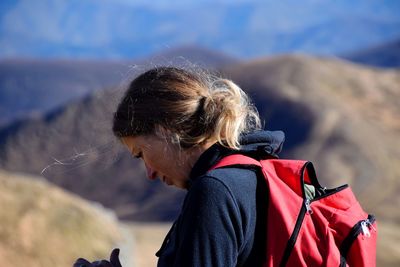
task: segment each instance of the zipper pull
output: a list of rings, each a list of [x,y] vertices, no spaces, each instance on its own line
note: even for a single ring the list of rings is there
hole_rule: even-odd
[[[376,231],[376,229],[373,225],[369,220],[368,218],[367,220],[368,222],[367,223],[369,228],[373,230],[375,233]]]
[[[369,229],[369,225],[371,225],[371,224],[367,218],[366,220],[362,221],[361,224],[361,228],[363,235],[369,238],[371,235]]]
[[[308,214],[312,214],[313,212],[310,205],[310,199],[306,198],[305,200],[305,204],[306,210]]]

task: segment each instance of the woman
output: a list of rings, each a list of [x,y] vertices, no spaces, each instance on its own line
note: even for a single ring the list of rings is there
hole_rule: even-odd
[[[162,67],[149,70],[134,79],[115,112],[113,129],[114,133],[131,152],[134,156],[143,160],[150,180],[158,178],[167,184],[188,190],[180,213],[156,255],[159,257],[158,266],[260,266],[265,257],[265,221],[267,192],[262,178],[258,179],[257,170],[253,168],[233,167],[210,170],[221,158],[228,155],[238,153],[250,156],[257,159],[275,157],[281,149],[284,138],[283,132],[270,132],[261,130],[260,121],[256,108],[251,104],[246,94],[232,81],[198,72],[194,72],[172,67]],[[95,266],[119,266],[115,250],[110,261],[97,262]],[[74,266],[90,266],[89,262],[79,259]]]

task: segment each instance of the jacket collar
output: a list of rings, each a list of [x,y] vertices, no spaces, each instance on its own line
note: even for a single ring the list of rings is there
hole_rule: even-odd
[[[241,137],[240,142],[241,146],[239,150],[234,150],[224,147],[217,143],[213,145],[204,152],[201,155],[190,172],[189,186],[190,188],[191,183],[198,177],[204,174],[223,157],[237,153],[246,155],[258,159],[266,158],[270,157],[274,158],[278,158],[278,154],[282,149],[283,144],[285,137],[283,131],[256,131],[244,135]]]

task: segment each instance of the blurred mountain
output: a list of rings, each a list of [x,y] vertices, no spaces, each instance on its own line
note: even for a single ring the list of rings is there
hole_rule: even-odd
[[[282,128],[287,134],[286,151],[285,156],[310,160],[315,162],[322,183],[328,186],[336,186],[348,182],[354,187],[353,189],[365,207],[380,216],[400,222],[400,214],[395,211],[399,199],[400,183],[400,167],[398,163],[400,159],[400,142],[398,138],[400,131],[400,108],[397,100],[400,96],[398,84],[400,84],[400,71],[372,69],[335,59],[309,57],[300,55],[263,59],[237,65],[224,69],[226,75],[238,82],[240,86],[247,89],[260,106],[261,113],[267,118],[266,123],[267,128]]]
[[[38,116],[43,113],[75,99],[81,98],[95,90],[104,88],[114,86],[118,83],[128,70],[127,66],[122,63],[114,62],[78,61],[71,61],[51,60],[47,61],[31,60],[6,60],[0,61],[0,124],[4,124],[18,118],[22,118],[28,116]]]
[[[400,2],[391,0],[349,1],[282,0],[278,1],[271,0],[203,1],[149,1],[105,0],[101,1],[91,0],[40,0],[33,2],[29,0],[15,0],[0,2],[0,57],[5,58],[25,57],[46,58],[70,57],[75,58],[120,58],[127,59],[143,57],[165,49],[181,45],[196,44],[241,57],[257,57],[262,55],[293,52],[302,52],[314,54],[336,54],[356,50],[398,37],[400,33]]]
[[[97,258],[106,258],[113,247],[121,244],[122,236],[116,219],[111,212],[84,200],[52,185],[45,181],[24,175],[18,175],[0,171],[0,218],[1,222],[0,235],[0,244],[1,266],[13,266],[18,267],[27,266],[36,267],[71,266],[78,257]]]
[[[394,68],[400,68],[400,38],[397,40],[377,46],[366,49],[345,55],[343,58],[357,63],[379,67]]]
[[[225,75],[238,82],[241,87],[247,89],[256,101],[266,121],[267,129],[283,129],[287,135],[287,140],[282,157],[309,160],[314,163],[318,177],[323,186],[332,187],[346,183],[350,184],[358,199],[366,211],[376,215],[378,219],[377,266],[399,266],[400,262],[399,246],[400,240],[400,215],[399,211],[400,197],[400,107],[397,102],[400,97],[400,70],[384,70],[368,68],[343,61],[324,58],[317,58],[298,55],[262,59],[237,65],[224,69]]]
[[[168,48],[162,51],[144,59],[144,60],[139,61],[143,64],[152,65],[173,65],[193,67],[202,67],[206,68],[211,69],[219,68],[224,66],[234,64],[239,62],[239,59],[235,58],[231,56],[217,51],[194,45],[183,45],[183,46]]]
[[[324,185],[335,186],[349,182],[367,210],[388,221],[400,223],[400,215],[397,211],[397,206],[400,202],[399,185],[400,169],[399,165],[400,155],[398,136],[400,129],[398,98],[399,98],[400,71],[371,69],[335,59],[320,58],[298,55],[291,55],[257,60],[225,67],[220,72],[234,80],[251,95],[265,120],[267,129],[283,129],[287,136],[283,157],[313,160]],[[120,218],[138,220],[172,220],[178,212],[184,192],[145,179],[145,172],[142,165],[125,151],[111,134],[111,116],[121,95],[119,89],[100,92],[52,112],[41,118],[32,119],[13,124],[0,132],[0,166],[8,170],[28,172],[37,174],[41,172],[49,180],[88,199],[98,201],[115,210]]]
[[[83,100],[72,103],[51,112],[42,117],[17,121],[0,132],[0,149],[2,156],[0,160],[0,165],[9,170],[39,174],[43,171],[43,176],[52,182],[68,190],[94,201],[102,203],[106,206],[114,209],[119,217],[123,219],[150,220],[164,220],[171,219],[179,209],[179,199],[173,197],[179,192],[175,190],[165,190],[161,182],[152,183],[145,178],[145,171],[139,161],[134,161],[112,134],[111,127],[112,114],[121,95],[121,90],[110,90],[106,91],[99,91]],[[152,204],[158,206],[161,202],[165,208],[161,211]],[[21,146],[25,146],[25,153],[20,153]],[[26,143],[26,134],[31,135]],[[152,194],[160,190],[161,194]]]
[[[31,116],[37,116],[70,102],[88,95],[94,91],[119,86],[124,88],[134,75],[146,68],[157,65],[178,65],[182,66],[195,65],[201,67],[214,68],[238,61],[226,55],[197,46],[185,46],[172,49],[166,49],[163,53],[159,53],[147,58],[139,59],[135,61],[65,60],[42,60],[24,59],[0,60],[0,127],[16,119]]]

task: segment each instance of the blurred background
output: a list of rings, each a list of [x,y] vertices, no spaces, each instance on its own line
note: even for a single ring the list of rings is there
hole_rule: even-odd
[[[123,90],[136,75],[149,68],[163,65],[190,68],[207,68],[233,80],[249,93],[259,110],[268,130],[285,130],[286,140],[281,157],[313,160],[322,184],[331,187],[349,183],[365,210],[377,216],[379,229],[378,250],[378,266],[400,266],[400,48],[400,0],[302,0],[231,0],[168,1],[164,0],[1,0],[0,5],[0,257],[4,266],[70,266],[77,257],[92,259],[107,258],[113,247],[120,247],[123,266],[155,266],[155,254],[172,222],[177,215],[185,192],[146,179],[143,165],[126,152],[111,133],[111,118]]]

